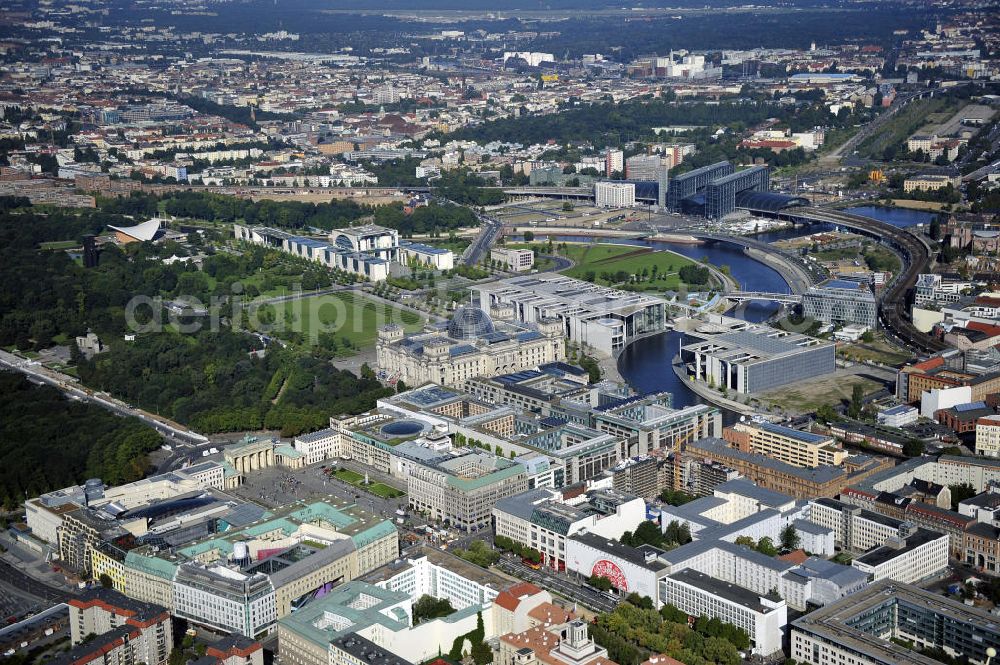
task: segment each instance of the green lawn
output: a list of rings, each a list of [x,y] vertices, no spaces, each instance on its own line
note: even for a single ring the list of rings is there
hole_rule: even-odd
[[[406,493],[395,488],[383,483],[379,482],[372,483],[368,485],[364,485],[364,476],[351,470],[342,468],[334,471],[332,475],[337,478],[354,486],[367,491],[380,497],[390,499],[402,496]]]
[[[397,489],[382,483],[375,483],[365,487],[369,492],[386,499],[396,498],[404,495],[405,493]]]
[[[364,476],[358,473],[348,469],[338,469],[333,474],[336,478],[355,485],[363,482]]]
[[[640,275],[640,281],[629,286],[637,290],[646,291],[677,290],[682,283],[677,273],[683,267],[697,263],[687,258],[667,251],[653,250],[645,247],[599,244],[570,244],[562,253],[577,264],[562,273],[580,279],[591,277],[595,283],[612,286],[626,284],[630,278],[620,279],[624,275]],[[657,278],[653,281],[652,276],[654,266],[657,271]],[[646,270],[645,277],[641,277]]]
[[[360,349],[373,346],[380,326],[390,323],[401,324],[407,332],[419,331],[423,326],[423,318],[419,315],[354,292],[344,292],[306,298],[261,306],[260,321],[274,326],[274,334],[284,339],[299,343],[315,343],[320,335],[333,334],[342,348],[342,340],[349,340],[353,349]]]

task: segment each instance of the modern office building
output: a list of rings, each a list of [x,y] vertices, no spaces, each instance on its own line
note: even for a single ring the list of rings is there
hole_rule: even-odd
[[[370,281],[379,281],[388,278],[390,263],[394,262],[404,265],[416,265],[441,270],[451,269],[454,265],[454,254],[449,250],[412,242],[400,243],[399,236],[396,230],[373,225],[343,228],[332,231],[327,241],[292,234],[282,230],[268,227],[252,227],[234,223],[234,235],[237,240],[267,247],[271,247],[320,264],[332,269],[338,269],[361,276]]]
[[[877,413],[876,417],[878,424],[888,427],[899,428],[916,422],[919,417],[919,411],[915,408],[905,404],[891,407],[883,410]]]
[[[904,535],[892,537],[883,545],[866,552],[852,560],[852,567],[870,576],[871,581],[892,580],[907,584],[941,576],[948,568],[949,548],[949,535],[908,525]]]
[[[565,358],[565,343],[561,335],[562,327],[556,319],[543,318],[530,323],[496,322],[483,310],[469,305],[457,308],[448,324],[431,325],[421,333],[407,335],[399,324],[389,324],[379,329],[376,351],[376,367],[386,378],[400,380],[409,385],[419,385],[430,382],[448,386],[460,386],[468,379],[527,370],[549,362],[560,361]]]
[[[508,314],[516,321],[530,324],[555,319],[560,322],[560,334],[572,342],[601,355],[612,356],[638,336],[665,330],[666,320],[666,301],[658,297],[638,293],[621,291],[556,274],[543,274],[511,278],[487,284],[473,285],[472,290],[482,311]]]
[[[333,665],[343,660],[334,648],[344,640],[364,640],[371,652],[378,651],[388,657],[421,663],[447,652],[456,639],[476,629],[478,620],[482,617],[485,640],[496,638],[494,602],[507,585],[506,580],[446,553],[423,548],[418,556],[395,562],[368,575],[365,580],[348,582],[311,601],[294,613],[280,620],[278,626],[278,638],[282,661],[291,665]],[[413,604],[425,595],[449,602],[455,611],[447,616],[414,622]]]
[[[399,241],[398,263],[407,267],[427,268],[435,270],[450,270],[454,268],[454,253],[450,250],[421,243],[409,241]]]
[[[491,523],[493,507],[500,499],[527,491],[527,472],[522,464],[479,450],[467,450],[460,454],[452,454],[415,463],[410,467],[407,479],[407,492],[411,508],[423,512],[431,519],[438,519],[457,529],[470,532],[486,527]]]
[[[852,663],[856,665],[936,665],[938,661],[903,646],[897,642],[913,642],[917,647],[942,649],[950,655],[967,658],[969,662],[983,665],[989,660],[986,649],[1000,649],[1000,627],[990,613],[914,586],[883,580],[847,598],[814,611],[794,621],[791,628],[791,658],[797,662],[812,665],[827,665],[831,663]]]
[[[752,420],[737,423],[724,430],[723,437],[741,451],[762,454],[795,466],[811,468],[827,465],[840,465],[848,456],[848,452],[837,444],[831,436],[815,434],[762,420]]]
[[[945,279],[941,274],[925,273],[919,275],[914,288],[914,304],[919,306],[931,303],[950,303],[957,302],[963,298],[963,292],[972,290],[973,285],[972,281],[965,281],[950,279]]]
[[[610,181],[599,181],[594,184],[595,205],[600,208],[629,208],[635,206],[635,184],[622,182]]]
[[[534,264],[534,251],[530,249],[519,249],[499,247],[491,248],[490,256],[491,260],[497,262],[506,270],[514,272],[524,272],[530,270]]]
[[[905,537],[909,530],[909,526],[905,521],[868,510],[842,501],[827,497],[822,497],[809,500],[805,520],[833,531],[836,545],[849,552],[866,552],[876,547],[880,547],[893,538]]]
[[[174,582],[174,597],[173,614],[178,617],[223,632],[235,632],[251,637],[267,633],[278,618],[273,585],[267,575],[261,572],[249,573],[220,566],[189,563],[178,567]]]
[[[825,323],[838,325],[859,324],[873,330],[878,326],[877,303],[874,295],[867,284],[842,280],[829,280],[817,286],[810,287],[802,297],[803,316]]]
[[[634,592],[652,599],[657,608],[661,605],[658,589],[660,580],[669,573],[669,567],[658,558],[665,551],[647,544],[637,548],[622,544],[619,540],[586,531],[581,531],[567,538],[566,549],[566,569],[582,580],[594,576],[608,578],[615,589],[623,595]]]
[[[659,467],[662,459],[651,456],[635,456],[624,459],[605,473],[611,476],[613,488],[618,491],[650,500],[659,495],[665,486],[661,488]]]
[[[780,596],[767,594],[763,595],[690,569],[686,569],[666,576],[662,581],[660,588],[661,602],[672,605],[692,616],[704,615],[737,626],[748,634],[754,654],[768,656],[781,650],[783,630],[787,622],[787,604]]]
[[[370,281],[380,281],[388,278],[390,261],[398,259],[398,235],[396,231],[387,229],[387,235],[380,237],[335,232],[336,239],[332,238],[329,242],[292,234],[282,230],[266,227],[250,227],[234,223],[234,233],[237,240],[280,250],[298,257],[318,263],[330,269],[337,269],[359,275]],[[352,248],[357,245],[371,247],[372,251],[360,251]],[[379,245],[393,243],[391,247]]]
[[[681,357],[689,376],[735,393],[750,394],[834,372],[836,368],[836,347],[834,343],[795,333],[766,326],[757,326],[733,332],[725,332],[682,346]]]
[[[698,404],[676,409],[672,407],[672,396],[668,393],[653,393],[622,400],[619,404],[610,404],[591,413],[591,424],[595,430],[616,436],[623,441],[620,458],[643,456],[655,451],[678,452],[684,443],[706,437],[717,436],[722,432],[722,418],[720,410],[710,405]]]
[[[610,538],[619,538],[627,531],[632,531],[647,518],[645,503],[641,498],[607,490],[594,490],[565,501],[559,491],[542,488],[499,500],[492,511],[495,535],[506,537],[537,550],[543,555],[542,564],[557,570],[566,570],[566,545],[568,537],[583,530]]]
[[[628,180],[647,181],[658,181],[661,171],[669,167],[669,164],[663,156],[656,154],[647,155],[639,154],[625,159],[625,176]]]
[[[379,400],[378,408],[366,414],[331,418],[331,428],[340,433],[339,446],[330,450],[331,456],[354,460],[408,482],[414,466],[432,464],[461,454],[463,445],[470,443],[475,447],[487,447],[530,468],[528,486],[560,487],[593,479],[619,462],[626,444],[617,437],[578,423],[587,421],[588,408],[581,404],[582,420],[571,420],[528,413],[435,385],[428,385]],[[522,373],[542,377],[539,370]],[[451,443],[454,436],[457,448]]]
[[[679,506],[661,506],[659,520],[665,532],[672,523],[687,525],[693,541],[660,554],[658,560],[666,565],[670,574],[690,569],[757,594],[766,595],[776,592],[791,608],[799,611],[833,602],[867,585],[868,575],[858,570],[817,557],[831,556],[835,550],[833,530],[803,520],[806,511],[801,502],[786,494],[761,488],[743,478],[718,485],[713,494]],[[736,542],[741,537],[747,537],[756,542],[765,537],[778,543],[782,530],[793,527],[803,549],[817,554],[813,557],[792,560],[770,557]]]

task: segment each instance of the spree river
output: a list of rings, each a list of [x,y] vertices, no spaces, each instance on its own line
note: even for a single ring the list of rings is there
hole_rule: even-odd
[[[663,334],[641,339],[628,346],[620,357],[618,366],[621,375],[635,391],[641,394],[650,392],[667,391],[673,394],[675,407],[685,406],[705,401],[689,389],[685,382],[677,377],[670,364],[684,338],[682,333],[670,331]],[[655,249],[667,249],[697,260],[707,257],[710,263],[716,266],[728,265],[733,278],[740,283],[743,290],[770,292],[783,292],[788,290],[788,283],[777,271],[749,257],[737,246],[727,243],[717,243],[694,245],[634,240],[601,239],[601,243],[616,243],[651,247]],[[871,206],[848,209],[847,211],[885,221],[901,227],[929,223],[934,214],[921,211]],[[777,306],[772,303],[755,303],[735,309],[730,315],[756,322],[765,320],[775,313]],[[758,235],[757,239],[768,242],[831,229],[831,225],[812,225],[803,228],[782,230]],[[589,238],[566,236],[558,240],[589,242]],[[727,420],[734,415],[727,413]]]

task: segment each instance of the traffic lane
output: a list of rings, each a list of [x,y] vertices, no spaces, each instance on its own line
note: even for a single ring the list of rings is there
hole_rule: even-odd
[[[536,570],[525,565],[521,562],[505,557],[495,564],[500,570],[550,589],[554,589],[562,595],[570,599],[578,602],[596,611],[605,612],[613,611],[617,605],[616,601],[593,589],[576,583],[554,572],[550,572],[543,569]]]
[[[14,567],[6,561],[0,559],[0,584],[6,585],[40,599],[53,602],[65,602],[73,595],[66,591],[57,589],[41,582]]]

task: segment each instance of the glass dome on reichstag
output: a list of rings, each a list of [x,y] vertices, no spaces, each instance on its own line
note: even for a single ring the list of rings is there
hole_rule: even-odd
[[[463,306],[456,309],[448,325],[448,336],[457,340],[474,340],[496,331],[494,325],[488,314],[481,309],[471,306]]]

